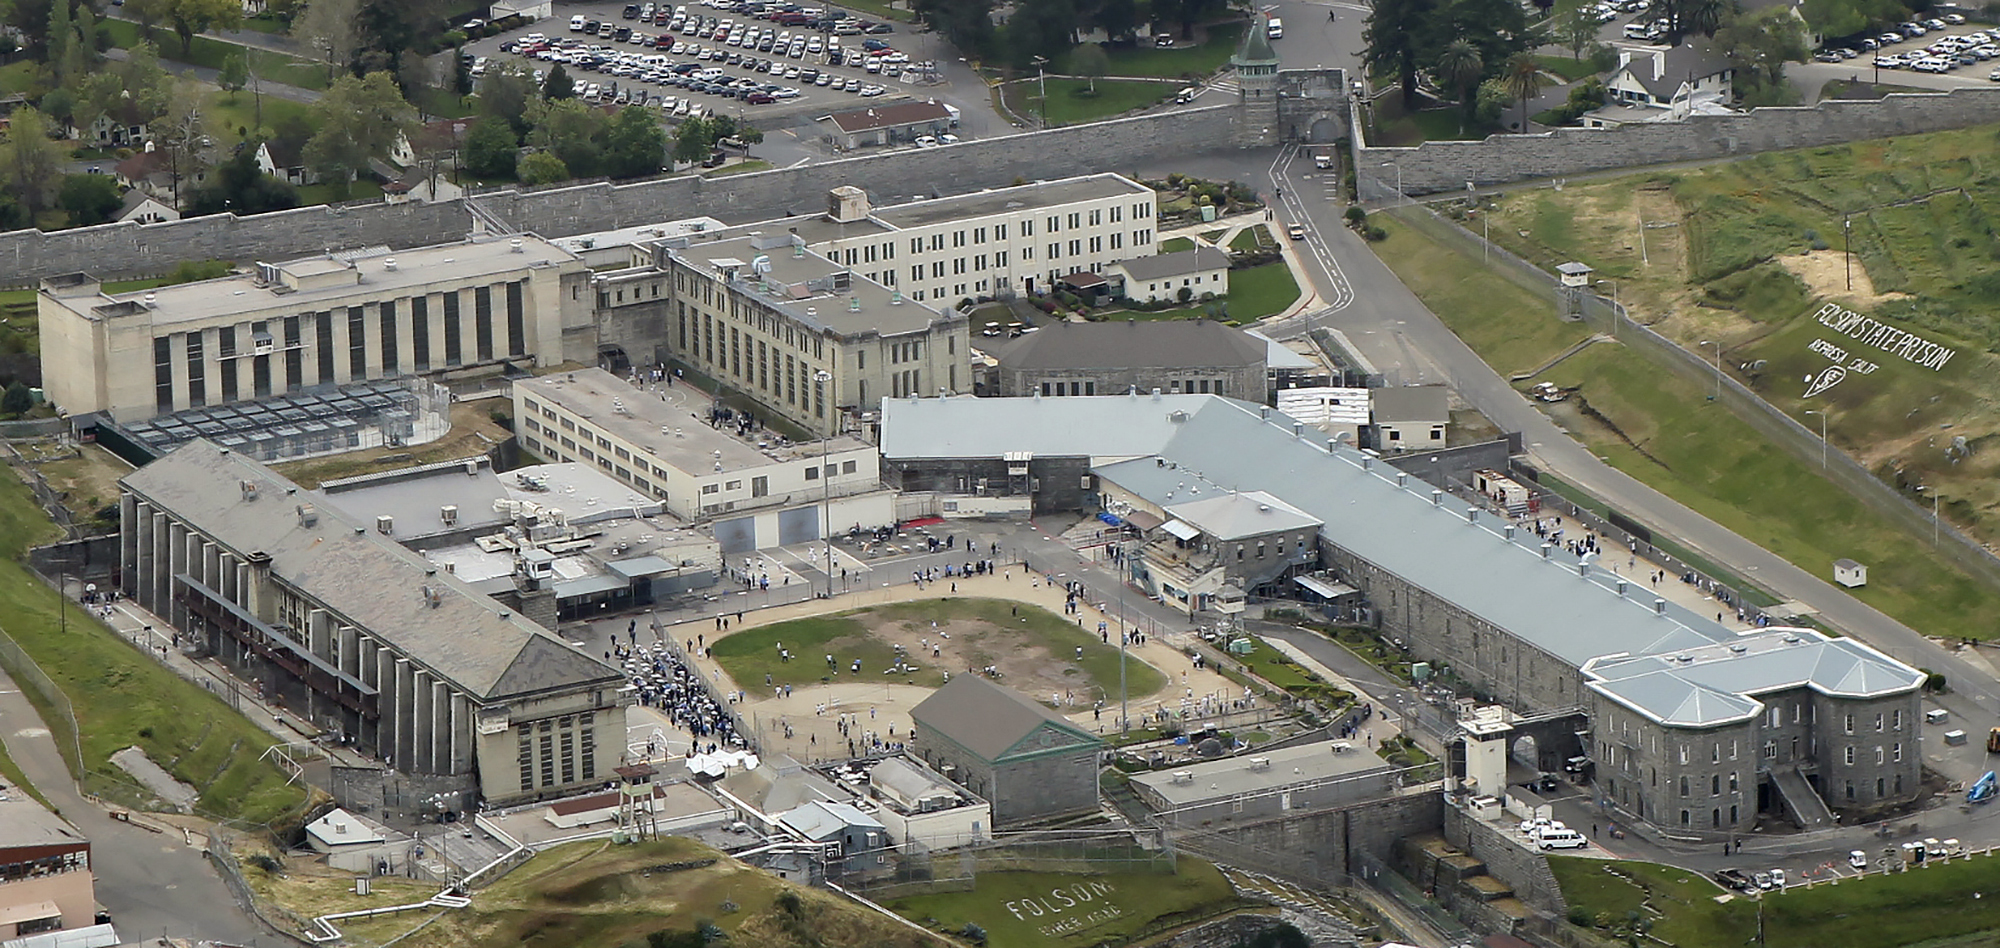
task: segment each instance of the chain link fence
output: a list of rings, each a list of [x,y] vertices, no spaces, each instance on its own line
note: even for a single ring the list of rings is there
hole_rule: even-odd
[[[1609,335],[1650,361],[1689,381],[1711,386],[1721,403],[1761,435],[1803,464],[1827,458],[1823,473],[1830,480],[1916,538],[1936,530],[1938,555],[1988,584],[2000,585],[2000,558],[1952,525],[1937,523],[1929,512],[1880,479],[1844,452],[1826,451],[1817,433],[1778,409],[1723,369],[1721,352],[1712,362],[1632,319],[1619,303],[1593,294],[1584,294],[1581,317],[1586,326]],[[1557,277],[1436,213],[1426,205],[1392,208],[1385,212],[1428,237],[1470,257],[1482,257],[1494,273],[1556,306]],[[1825,567],[1819,563],[1802,567],[1819,576]]]
[[[0,665],[22,688],[54,735],[56,742],[73,779],[80,780],[85,772],[80,742],[80,731],[73,707],[65,694],[17,641],[0,628]]]

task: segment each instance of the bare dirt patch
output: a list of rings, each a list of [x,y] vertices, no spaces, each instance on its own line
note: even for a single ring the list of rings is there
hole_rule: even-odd
[[[1910,294],[1896,292],[1876,293],[1866,268],[1857,260],[1850,269],[1845,252],[1827,250],[1780,256],[1774,259],[1805,283],[1813,295],[1842,301],[1854,306],[1869,307],[1888,301],[1908,299]],[[1847,288],[1851,272],[1852,289]]]

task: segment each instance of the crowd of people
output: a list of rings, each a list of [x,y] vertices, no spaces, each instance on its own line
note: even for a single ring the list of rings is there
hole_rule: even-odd
[[[704,680],[700,671],[689,665],[670,647],[663,643],[638,644],[635,640],[625,644],[614,644],[613,651],[641,705],[661,710],[676,725],[692,735],[691,753],[714,752],[724,747],[745,747],[745,740],[735,731],[735,721]]]

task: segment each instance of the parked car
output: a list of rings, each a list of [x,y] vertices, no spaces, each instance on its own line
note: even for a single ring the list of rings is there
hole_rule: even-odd
[[[1747,892],[1757,887],[1752,877],[1739,869],[1733,868],[1725,868],[1714,873],[1713,878],[1720,885],[1727,889],[1742,892]]]
[[[1852,850],[1848,856],[1848,865],[1853,869],[1860,871],[1866,871],[1868,864],[1867,854],[1861,850]]]

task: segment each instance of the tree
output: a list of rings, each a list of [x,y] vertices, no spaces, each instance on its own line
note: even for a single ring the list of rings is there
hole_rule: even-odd
[[[336,66],[345,67],[352,57],[358,41],[356,18],[359,10],[359,0],[308,0],[303,12],[294,19],[291,31],[292,37],[309,48],[317,50],[326,63],[329,82],[333,79]]]
[[[225,57],[215,82],[220,89],[228,94],[231,102],[236,101],[236,96],[248,83],[249,73],[246,52]]]
[[[56,82],[61,85],[71,78],[72,50],[77,41],[74,32],[70,0],[54,0],[49,7],[45,37],[48,62],[54,68]]]
[[[692,118],[681,123],[677,130],[673,154],[674,160],[679,163],[689,163],[703,160],[712,152],[715,139],[709,136],[707,120]]]
[[[1540,92],[1543,84],[1539,66],[1528,53],[1516,53],[1504,64],[1501,79],[1511,97],[1519,100],[1522,111],[1522,119],[1519,131],[1524,132],[1528,131],[1527,114],[1528,102]]]
[[[535,110],[534,126],[528,136],[529,144],[551,152],[564,163],[574,176],[587,176],[599,173],[602,154],[602,135],[608,122],[603,112],[578,100],[572,99],[541,103]]]
[[[341,76],[312,107],[311,114],[317,128],[303,151],[306,163],[322,176],[344,185],[373,158],[385,156],[409,127],[410,108],[387,73],[373,72],[362,78]]]
[[[1476,103],[1471,93],[1484,74],[1485,65],[1477,50],[1466,39],[1457,39],[1448,44],[1439,58],[1437,69],[1437,78],[1440,84],[1451,90],[1458,99],[1465,114],[1469,117]]]
[[[201,109],[202,93],[193,79],[184,78],[170,85],[164,108],[148,126],[148,133],[156,151],[165,156],[172,179],[172,203],[178,210],[181,195],[180,184],[183,179],[194,175],[205,162],[211,141],[204,133],[205,125]]]
[[[482,116],[503,119],[511,123],[517,135],[525,133],[529,127],[530,106],[535,101],[537,89],[531,76],[519,70],[509,68],[490,71],[478,89],[479,112]]]
[[[1131,38],[1140,25],[1140,15],[1137,0],[1101,0],[1092,19],[1096,26],[1103,30],[1108,38],[1115,41]]]
[[[1364,33],[1363,64],[1371,75],[1393,76],[1401,88],[1402,104],[1406,111],[1416,109],[1417,77],[1430,16],[1435,8],[1434,0],[1377,0],[1368,18]]]
[[[61,177],[66,155],[64,149],[49,137],[50,126],[45,116],[34,108],[21,108],[12,113],[6,139],[0,142],[0,183],[5,183],[0,192],[8,192],[31,219],[47,208]]]
[[[158,12],[169,22],[180,39],[184,56],[190,53],[194,35],[214,29],[235,29],[242,24],[243,9],[240,0],[155,0]]]
[[[1652,8],[1667,25],[1667,42],[1671,45],[1678,45],[1681,39],[1692,34],[1712,35],[1719,27],[1724,13],[1730,5],[1725,0],[1661,0]]]
[[[123,203],[115,180],[104,174],[71,174],[64,177],[56,203],[71,214],[72,223],[83,226],[108,222],[116,215]]]
[[[4,394],[0,394],[0,412],[16,416],[24,415],[33,409],[33,400],[31,391],[23,381],[17,379],[6,387]]]
[[[1090,81],[1089,89],[1092,95],[1096,95],[1095,80],[1109,72],[1109,58],[1102,46],[1094,43],[1086,43],[1075,48],[1068,57],[1067,69],[1070,74],[1085,77]]]
[[[572,99],[575,95],[574,82],[561,63],[555,63],[551,68],[542,87],[542,94],[547,100]]]
[[[111,116],[119,125],[148,125],[166,109],[173,84],[172,77],[160,63],[156,47],[148,42],[140,42],[129,50],[124,60],[107,62],[102,67],[74,81],[76,124],[87,126],[101,116]]]
[[[515,170],[518,159],[518,140],[510,125],[502,119],[488,118],[476,123],[467,134],[462,154],[464,167],[474,175],[487,178],[502,177]]]
[[[521,157],[517,167],[517,176],[522,183],[529,186],[551,184],[569,180],[572,176],[569,169],[561,159],[547,151],[535,151]]]
[[[1797,97],[1785,78],[1785,64],[1791,61],[1803,61],[1807,55],[1803,26],[1787,9],[1781,7],[1732,14],[1714,34],[1717,51],[1728,59],[1735,71],[1734,88],[1739,99],[1746,105],[1771,105],[1792,104]]]
[[[606,133],[603,160],[604,172],[615,178],[630,178],[659,174],[666,156],[666,134],[651,110],[640,106],[622,108],[612,120]]]
[[[1573,58],[1581,60],[1584,52],[1596,43],[1599,24],[1592,5],[1584,0],[1561,0],[1552,17],[1553,37],[1573,53]]]
[[[191,193],[188,210],[189,214],[210,214],[228,211],[240,214],[252,214],[295,207],[298,203],[296,191],[290,184],[262,171],[255,159],[258,141],[248,141],[232,157],[218,166],[211,185]]]

